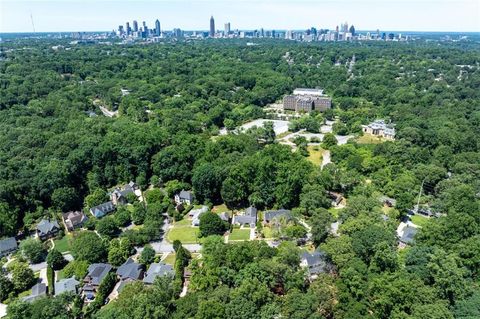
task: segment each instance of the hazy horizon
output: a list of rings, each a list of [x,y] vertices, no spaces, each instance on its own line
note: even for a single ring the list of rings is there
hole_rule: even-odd
[[[171,30],[176,27],[185,30],[208,30],[209,16],[214,15],[217,30],[223,30],[225,22],[230,22],[232,30],[238,29],[249,30],[259,29],[302,30],[313,26],[317,28],[332,29],[345,22],[359,30],[373,30],[413,32],[480,32],[480,1],[472,0],[419,0],[383,0],[322,1],[305,0],[295,1],[277,0],[255,1],[249,0],[225,1],[211,0],[145,0],[141,1],[119,0],[84,1],[70,0],[0,0],[1,21],[0,26],[0,33],[33,32],[31,16],[32,14],[36,32],[76,32],[109,31],[134,20],[138,21],[139,27],[144,20],[151,29],[156,19],[160,20],[162,30]]]

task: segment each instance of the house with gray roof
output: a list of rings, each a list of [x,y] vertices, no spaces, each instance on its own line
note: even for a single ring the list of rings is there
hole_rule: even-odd
[[[292,220],[294,218],[293,217],[290,210],[282,209],[278,209],[280,210],[274,210],[266,211],[264,214],[264,223],[269,224],[273,222],[277,222],[282,218],[288,221]]]
[[[223,221],[228,222],[230,221],[230,216],[228,212],[223,212],[219,214],[219,216]]]
[[[36,231],[36,232],[38,236],[41,240],[45,240],[49,238],[51,238],[57,235],[60,230],[60,227],[57,221],[55,220],[52,221],[47,219],[43,219],[37,224]]]
[[[11,238],[7,238],[0,240],[0,258],[6,256],[15,251],[19,248],[18,247],[16,239],[13,237],[9,237]]]
[[[107,202],[94,207],[90,208],[90,213],[97,218],[100,218],[111,212],[112,212],[115,210],[115,206],[112,201],[109,201]]]
[[[121,188],[115,188],[115,190],[110,194],[110,198],[114,205],[125,204],[127,204],[127,196],[131,194],[135,194],[135,190],[138,189],[137,185],[132,181],[127,184],[126,184]]]
[[[66,213],[62,214],[62,218],[66,228],[68,231],[72,231],[76,228],[79,228],[83,226],[83,225],[88,219],[84,213],[80,211],[71,211]]]
[[[128,258],[126,262],[119,267],[116,272],[116,273],[120,280],[124,281],[127,280],[140,280],[143,276],[144,271],[142,265],[135,262],[132,258]]]
[[[174,199],[176,204],[183,204],[190,205],[192,204],[194,200],[194,196],[192,192],[191,191],[187,191],[183,190],[181,191],[175,195]]]
[[[404,247],[405,246],[409,244],[412,244],[414,240],[414,238],[418,231],[418,228],[416,227],[410,226],[412,225],[407,224],[400,233],[399,235],[400,246]]]
[[[77,281],[74,277],[69,278],[63,279],[55,283],[55,295],[57,296],[63,293],[73,292],[75,295],[77,292],[77,288],[80,283],[81,282]]]
[[[44,296],[46,296],[47,290],[47,288],[45,284],[43,283],[37,283],[37,284],[33,286],[31,290],[31,294],[29,296],[23,297],[23,299],[22,300],[26,302],[32,302]]]
[[[93,263],[88,268],[88,273],[83,280],[84,284],[83,288],[83,292],[87,300],[93,300],[95,296],[96,292],[102,281],[106,276],[112,269],[111,265],[103,263]]]
[[[247,225],[253,228],[255,227],[257,220],[257,212],[258,212],[256,208],[252,206],[249,206],[245,211],[244,215],[237,215],[233,217],[232,224],[236,225],[240,225],[242,226]]]
[[[303,252],[300,257],[301,259],[300,266],[307,270],[308,275],[311,280],[316,279],[320,273],[329,273],[331,269],[331,265],[327,262],[325,253],[318,251],[316,251],[312,253],[307,252]]]
[[[208,206],[203,205],[200,209],[192,209],[189,213],[189,215],[192,219],[192,226],[199,226],[200,222],[200,216],[208,211]]]
[[[149,284],[153,284],[153,283],[157,277],[168,276],[174,277],[175,271],[174,273],[173,266],[162,263],[152,263],[148,269],[146,275],[143,280],[144,283]]]

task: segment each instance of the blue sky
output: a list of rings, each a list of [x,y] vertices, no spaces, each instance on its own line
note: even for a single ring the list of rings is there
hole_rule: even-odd
[[[267,0],[263,1],[243,0],[143,0],[137,1],[124,0],[0,0],[0,32],[32,32],[30,14],[32,14],[37,32],[62,31],[94,31],[111,30],[128,21],[136,20],[140,23],[146,20],[148,27],[153,27],[155,19],[159,18],[163,29],[170,30],[176,27],[186,30],[208,30],[210,14],[215,17],[217,29],[223,29],[224,22],[231,22],[232,29],[304,29],[311,26],[334,29],[336,25],[346,21],[350,24],[354,24],[357,30],[365,30],[420,31],[473,31],[480,32],[480,0],[310,0]]]

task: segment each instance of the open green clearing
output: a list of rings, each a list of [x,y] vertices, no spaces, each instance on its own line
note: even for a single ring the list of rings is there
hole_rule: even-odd
[[[195,243],[199,242],[197,240],[199,233],[199,228],[197,227],[187,226],[183,226],[175,225],[173,228],[169,229],[167,236],[167,241],[172,242],[175,240],[179,240],[184,244]]]
[[[418,215],[414,215],[410,217],[411,221],[416,225],[421,227],[425,227],[427,225],[431,222],[430,218],[425,217]]]
[[[229,237],[229,241],[233,241],[238,240],[242,241],[249,240],[250,236],[250,229],[234,229],[232,233],[230,233]]]
[[[379,144],[384,142],[385,141],[383,138],[379,137],[369,134],[364,134],[364,135],[357,138],[357,143],[362,144]]]
[[[306,158],[315,165],[321,165],[323,158],[322,160],[323,149],[319,146],[315,145],[311,145],[307,147],[309,154],[310,155]]]

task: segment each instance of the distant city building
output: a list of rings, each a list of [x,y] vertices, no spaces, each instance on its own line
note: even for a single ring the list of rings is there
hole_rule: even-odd
[[[139,31],[138,27],[138,23],[135,19],[133,22],[133,32],[137,32]]]
[[[283,98],[283,104],[284,110],[290,110],[298,112],[310,112],[316,110],[323,112],[331,108],[331,98],[323,94],[323,90],[319,89],[314,89],[298,88],[294,90],[293,95],[288,95]]]
[[[225,22],[224,31],[225,35],[229,35],[231,31],[231,27],[230,22],[226,23]]]
[[[132,31],[130,26],[129,22],[126,22],[126,32],[127,36],[130,36]]]
[[[210,21],[210,27],[209,32],[210,30],[209,35],[210,37],[214,37],[215,35],[215,22],[213,16],[211,16]]]
[[[161,32],[160,20],[159,22],[158,18],[155,22],[155,34],[156,36],[160,36]]]

